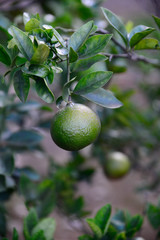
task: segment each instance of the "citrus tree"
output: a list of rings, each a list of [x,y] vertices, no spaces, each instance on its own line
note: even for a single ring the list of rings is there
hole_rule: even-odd
[[[25,202],[29,212],[24,220],[23,227],[25,240],[41,239],[52,240],[55,229],[55,220],[48,216],[56,206],[65,214],[81,218],[89,214],[84,208],[84,200],[82,196],[77,197],[74,190],[78,181],[90,179],[95,171],[92,167],[82,167],[87,159],[77,151],[93,143],[90,154],[96,156],[108,178],[120,178],[130,170],[130,160],[133,167],[147,174],[148,166],[155,173],[157,161],[151,161],[145,167],[134,159],[140,158],[142,146],[147,156],[158,149],[160,136],[159,131],[158,110],[152,116],[151,105],[148,112],[139,110],[129,99],[133,91],[124,91],[109,87],[113,74],[125,71],[127,65],[119,65],[118,61],[123,58],[129,63],[142,64],[142,71],[146,71],[145,67],[159,69],[160,61],[158,54],[159,48],[159,37],[160,19],[154,15],[155,26],[150,26],[139,25],[129,29],[124,24],[117,16],[108,9],[102,8],[103,17],[108,24],[108,28],[102,28],[92,20],[87,22],[76,29],[68,28],[65,23],[63,27],[53,24],[48,24],[44,18],[40,18],[39,14],[34,15],[24,12],[23,17],[23,26],[13,24],[8,21],[5,26],[0,26],[2,37],[0,47],[0,62],[6,66],[0,78],[0,118],[1,122],[0,129],[0,236],[4,237],[6,233],[6,216],[5,203],[15,190],[24,196]],[[135,235],[140,229],[143,223],[143,217],[139,215],[133,216],[124,211],[119,211],[111,217],[111,205],[107,204],[98,211],[95,217],[86,220],[92,231],[79,237],[80,240],[96,239],[101,240],[136,239]],[[70,161],[64,166],[55,163],[51,157],[45,151],[41,143],[42,139],[41,133],[36,130],[24,128],[27,120],[31,119],[35,126],[43,129],[49,128],[54,142],[62,148],[73,152]],[[39,174],[29,167],[17,168],[15,164],[16,153],[33,152],[37,150],[41,151],[48,160],[50,164],[48,175],[42,179]],[[155,229],[159,229],[160,225],[159,205],[147,204],[147,215],[151,224]],[[55,115],[44,122],[41,118],[44,113],[52,112],[51,103],[55,102],[58,109]],[[158,172],[153,179],[141,188],[157,188],[159,181]],[[40,100],[36,101],[27,100],[31,89],[31,94],[36,93],[38,97],[49,105],[44,105]],[[157,99],[158,93],[156,95],[145,83],[141,88],[147,90],[148,96]],[[41,117],[34,119],[32,112],[36,110]],[[9,122],[18,126],[18,131],[13,131]],[[13,234],[13,240],[18,239],[18,234],[15,228]],[[92,103],[97,105],[96,112],[86,105],[93,106]],[[87,12],[94,17],[93,13],[86,7],[82,5]],[[110,152],[106,160],[106,145]],[[152,51],[158,55],[152,59]],[[54,85],[54,78],[58,85],[58,90]],[[127,146],[129,158],[125,155]],[[19,101],[15,101],[15,96],[19,97]],[[136,133],[135,128],[141,129]],[[10,92],[14,87],[14,93]],[[148,37],[151,33],[153,37]]]

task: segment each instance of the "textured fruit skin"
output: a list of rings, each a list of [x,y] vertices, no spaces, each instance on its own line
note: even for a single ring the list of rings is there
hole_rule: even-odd
[[[107,176],[107,177],[115,179],[118,178],[122,177],[127,174],[130,168],[130,162],[128,157],[124,154],[120,152],[112,152],[108,154],[106,164],[105,162],[104,170]]]
[[[80,104],[69,103],[66,107],[65,107],[57,112],[53,118],[51,125],[51,135],[54,142],[60,147],[66,150],[72,151],[76,151],[81,149],[87,146],[93,142],[97,137],[99,133],[101,128],[101,124],[99,119],[97,115],[88,107],[84,105]]]

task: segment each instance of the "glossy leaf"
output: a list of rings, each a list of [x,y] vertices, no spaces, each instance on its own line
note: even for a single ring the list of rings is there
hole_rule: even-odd
[[[45,78],[47,82],[47,83],[52,84],[54,79],[54,73],[52,68],[51,67],[47,76]]]
[[[39,20],[38,20],[35,18],[31,18],[25,25],[25,31],[28,32],[34,29],[39,28],[40,24]]]
[[[160,226],[160,207],[156,206],[152,204],[148,204],[147,209],[147,216],[149,221],[153,228],[158,229]]]
[[[10,135],[12,136],[9,136],[6,140],[7,144],[13,145],[16,146],[28,146],[26,147],[33,146],[39,144],[42,139],[42,136],[38,133],[34,131],[28,130],[22,130],[15,132]]]
[[[113,94],[113,93],[108,90],[102,89],[104,88],[100,88],[98,89],[93,92],[85,94],[82,94],[83,97],[101,106],[108,108],[118,108],[122,106],[122,104]]]
[[[57,30],[52,27],[53,26],[47,25],[43,25],[43,28],[47,30],[51,30],[53,35],[52,39],[52,41],[55,41],[53,39],[57,39],[56,40],[57,41],[64,47],[65,47],[65,43],[63,38],[62,37],[58,32],[59,31],[55,31]]]
[[[0,44],[0,62],[1,62],[6,65],[9,66],[11,65],[11,59],[9,55],[3,46]]]
[[[101,239],[103,235],[103,234],[99,226],[95,223],[94,219],[86,219],[86,221],[95,235],[97,237],[99,238],[97,239]]]
[[[14,26],[12,26],[11,29],[13,36],[17,46],[22,54],[25,55],[23,56],[29,60],[31,60],[32,57],[34,53],[33,45],[31,39],[25,34],[27,33],[25,33],[16,27]]]
[[[90,73],[81,78],[76,86],[74,90],[75,93],[80,94],[86,94],[95,90],[105,85],[110,79],[112,75],[112,72],[108,71],[107,72],[103,71],[100,71],[96,72]]]
[[[37,78],[35,88],[36,86],[36,91],[39,97],[43,100],[48,103],[50,103],[54,102],[54,96],[53,94],[47,85],[46,80],[41,78]]]
[[[27,59],[23,57],[17,56],[16,59],[16,66],[20,66],[26,63]]]
[[[80,47],[84,44],[88,37],[93,27],[93,21],[89,21],[89,22],[80,27],[77,31],[73,33],[69,40],[68,45],[68,50],[69,48],[70,50],[71,46],[76,53]]]
[[[100,54],[98,54],[92,57],[87,58],[79,60],[72,64],[71,65],[71,71],[74,71],[72,72],[77,71],[86,70],[92,66],[94,64],[98,62],[104,61],[108,59],[108,58]]]
[[[27,74],[40,77],[44,78],[45,77],[49,74],[49,70],[48,66],[44,65],[31,64],[28,69],[26,67],[22,68],[22,71],[26,73]]]
[[[62,92],[62,94],[63,100],[67,102],[68,101],[69,93],[69,89],[74,82],[76,81],[76,77],[70,80],[70,81],[65,84],[64,85]]]
[[[49,55],[50,50],[48,46],[45,44],[42,44],[38,45],[38,46],[33,55],[31,61],[31,63],[36,64],[43,64],[47,59]]]
[[[40,231],[41,230],[42,230],[46,240],[51,240],[53,239],[53,235],[55,231],[55,225],[56,227],[55,220],[52,218],[46,218],[42,220],[34,227],[33,231],[32,229],[32,234],[34,234]]]
[[[137,44],[144,38],[156,29],[152,28],[142,25],[139,25],[134,28],[132,30],[129,35],[129,39],[131,48],[135,46]]]
[[[0,154],[0,174],[9,175],[11,175],[13,171],[14,167],[14,159],[13,155],[8,153],[3,153],[5,154]]]
[[[104,16],[109,23],[120,35],[124,41],[127,46],[128,41],[127,34],[127,32],[124,25],[120,19],[115,14],[109,10],[105,8],[101,8],[104,15]]]
[[[103,235],[106,234],[107,230],[108,230],[109,224],[111,222],[109,222],[111,214],[111,205],[108,204],[106,205],[99,210],[96,215],[95,218],[94,218],[98,226],[99,226],[102,231]]]
[[[14,75],[13,80],[14,88],[17,95],[22,102],[25,102],[28,96],[29,91],[30,87],[30,83],[28,75],[27,75],[20,70],[18,70]]]
[[[69,54],[69,62],[72,63],[76,61],[77,61],[78,57],[78,54],[74,51],[72,47],[70,47]]]
[[[156,16],[153,16],[153,18],[155,22],[159,28],[160,30],[160,18]]]
[[[112,34],[106,34],[102,35],[96,35],[89,38],[83,46],[79,49],[78,54],[80,58],[89,57],[96,55],[96,54],[101,52],[106,46],[107,44],[110,40],[112,36]]]
[[[146,39],[148,38],[144,39],[143,39],[137,44],[136,45],[134,49],[136,50],[151,49],[160,49],[159,43],[157,39],[150,38]]]
[[[46,42],[50,41],[50,39],[48,35],[45,31],[45,30],[38,28],[37,29],[33,29],[33,30],[29,32],[29,35],[34,36],[40,41],[42,41]]]

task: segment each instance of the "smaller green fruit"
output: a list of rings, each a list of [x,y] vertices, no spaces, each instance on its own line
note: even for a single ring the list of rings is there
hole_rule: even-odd
[[[127,174],[130,168],[130,162],[128,157],[124,154],[120,152],[112,152],[108,154],[106,163],[105,163],[104,167],[104,171],[107,176],[107,177],[115,179],[118,178],[122,177]]]

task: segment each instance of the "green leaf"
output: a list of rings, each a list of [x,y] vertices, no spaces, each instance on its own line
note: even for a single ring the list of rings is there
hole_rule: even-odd
[[[43,28],[47,30],[51,30],[53,35],[52,40],[51,38],[52,41],[56,40],[57,41],[64,47],[65,47],[65,43],[64,40],[58,32],[58,31],[55,30],[52,26],[48,25],[43,25]]]
[[[86,94],[82,94],[82,96],[90,101],[91,101],[101,106],[108,108],[118,108],[122,106],[122,104],[113,94],[113,93],[108,90],[102,89],[104,88],[100,88],[98,89],[93,92]]]
[[[13,36],[14,39],[18,48],[20,51],[24,56],[26,58],[30,61],[34,53],[33,45],[31,39],[25,34],[27,33],[25,33],[16,27],[14,26],[12,26],[11,29]]]
[[[39,28],[40,24],[39,20],[38,20],[35,18],[31,18],[25,25],[25,31],[28,32],[34,29]]]
[[[18,66],[18,67],[25,64],[27,60],[26,58],[17,56],[16,59],[16,66]]]
[[[14,228],[13,231],[13,235],[12,240],[18,240],[19,238],[17,230]]]
[[[28,130],[19,130],[19,131],[12,133],[11,136],[10,136],[6,139],[7,143],[8,144],[16,146],[27,146],[27,147],[39,144],[39,143],[42,139],[42,136],[38,133],[34,131]]]
[[[49,74],[49,70],[48,66],[44,65],[41,65],[31,64],[28,69],[25,67],[21,68],[23,69],[21,70],[27,74],[35,76],[44,78],[45,77]]]
[[[69,93],[69,89],[74,82],[76,81],[76,77],[74,77],[74,78],[70,80],[70,81],[65,84],[64,84],[63,88],[62,93],[63,100],[67,102],[68,100]]]
[[[83,235],[79,237],[78,236],[78,240],[94,240],[94,238],[89,235]]]
[[[5,176],[0,174],[0,192],[2,192],[6,190],[6,180]]]
[[[55,220],[52,218],[46,218],[42,220],[34,227],[33,231],[32,229],[32,234],[34,234],[40,231],[41,229],[43,232],[46,240],[51,240],[53,239],[53,235],[55,231],[55,225],[56,227]]]
[[[152,28],[142,25],[139,25],[134,28],[132,30],[129,35],[129,39],[131,48],[135,46],[137,44],[144,38],[156,29]]]
[[[123,232],[119,233],[116,237],[115,240],[127,240],[125,232]]]
[[[100,52],[105,48],[107,44],[110,40],[112,36],[112,34],[105,34],[103,35],[97,35],[90,37],[80,49],[79,48],[78,54],[80,58],[89,57],[93,56]]]
[[[24,218],[23,230],[24,234],[26,240],[30,240],[30,238],[32,235],[32,231],[34,228],[38,223],[38,219],[37,214],[34,208],[31,208],[28,215]]]
[[[126,227],[126,236],[130,238],[131,237],[133,237],[135,233],[139,231],[143,223],[143,218],[139,215],[137,215],[133,217],[127,222]]]
[[[107,204],[98,211],[94,219],[95,219],[96,223],[100,228],[102,231],[103,235],[105,235],[108,229],[109,223],[110,223],[109,221],[111,214],[111,205],[109,204]]]
[[[144,39],[143,39],[137,44],[136,45],[134,49],[136,50],[151,49],[160,49],[159,43],[157,39],[150,38],[146,39],[148,38]]]
[[[69,62],[72,63],[76,61],[77,61],[78,57],[78,54],[74,51],[72,47],[70,47],[69,54]]]
[[[41,230],[32,235],[31,239],[29,240],[46,240],[45,236],[44,235],[43,230]]]
[[[122,22],[114,13],[107,9],[102,7],[103,8],[101,8],[105,18],[106,18],[109,23],[120,35],[124,41],[127,46],[128,41],[127,32],[123,23]]]
[[[47,59],[49,55],[50,50],[48,46],[45,44],[40,44],[36,49],[32,57],[31,62],[31,63],[36,64],[43,64]]]
[[[49,88],[47,84],[45,79],[39,78],[37,78],[36,81],[36,86],[35,84],[36,90],[36,91],[39,97],[43,100],[48,103],[50,103],[54,102],[54,96],[50,89]]]
[[[17,95],[22,102],[25,102],[28,96],[29,91],[30,87],[30,83],[28,75],[27,75],[20,70],[19,70],[15,72],[13,79],[14,88]]]
[[[76,86],[74,90],[75,93],[82,95],[82,94],[86,94],[95,90],[105,85],[110,79],[112,75],[112,72],[106,71],[108,72],[103,71],[100,71],[96,72],[90,73],[81,78]]]
[[[11,175],[13,171],[14,167],[14,159],[13,155],[8,153],[3,153],[5,154],[0,154],[0,174]]]
[[[160,226],[160,208],[154,205],[150,204],[148,204],[147,209],[147,216],[149,221],[153,228],[158,229]]]
[[[89,21],[89,22],[80,27],[77,31],[73,33],[69,40],[68,45],[68,50],[69,48],[70,50],[71,46],[76,53],[80,47],[84,44],[88,37],[93,27],[93,21]]]
[[[11,65],[11,59],[9,55],[3,46],[0,44],[0,62],[1,62],[6,65],[9,66]]]
[[[25,168],[15,168],[14,171],[14,175],[18,177],[19,178],[23,175],[29,177],[27,178],[33,181],[37,181],[41,179],[40,178],[39,174],[32,169],[33,168],[27,167],[23,167]]]
[[[54,73],[52,68],[51,67],[47,76],[45,78],[47,82],[47,83],[52,84],[54,79]]]
[[[107,60],[108,58],[100,54],[98,54],[92,57],[87,58],[76,61],[76,63],[71,64],[71,71],[79,71],[86,70],[92,66],[94,64],[98,62]]]
[[[37,29],[33,29],[33,30],[29,32],[29,35],[34,36],[40,41],[49,42],[50,40],[49,36],[48,35],[45,31],[45,30],[38,28]]]
[[[86,221],[95,235],[96,237],[101,238],[102,238],[103,234],[99,226],[96,224],[94,219],[86,219]]]
[[[159,28],[160,30],[160,18],[156,16],[153,16],[153,18],[155,22]]]

